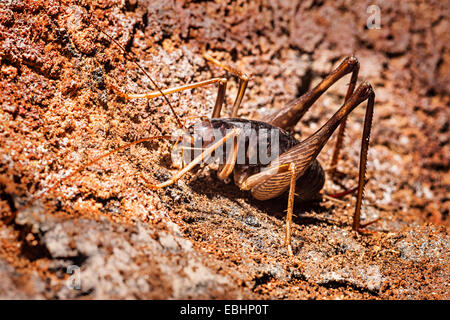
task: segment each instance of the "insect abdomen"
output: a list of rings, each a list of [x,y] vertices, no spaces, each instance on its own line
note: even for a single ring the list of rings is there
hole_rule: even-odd
[[[314,160],[310,167],[306,171],[301,177],[297,179],[296,183],[296,187],[295,191],[297,199],[301,201],[309,201],[315,199],[320,191],[324,185],[325,181],[325,174],[323,168],[317,160]]]

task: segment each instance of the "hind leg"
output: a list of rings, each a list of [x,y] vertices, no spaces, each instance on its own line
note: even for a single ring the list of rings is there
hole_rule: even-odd
[[[359,70],[359,63],[356,57],[351,56],[344,59],[344,61],[323,80],[314,88],[310,90],[299,98],[291,102],[285,107],[277,111],[269,118],[267,122],[271,123],[271,124],[284,129],[292,129],[319,97],[330,87],[336,82],[348,73],[352,73],[351,81],[347,91],[345,102],[350,98],[353,93],[356,83]]]

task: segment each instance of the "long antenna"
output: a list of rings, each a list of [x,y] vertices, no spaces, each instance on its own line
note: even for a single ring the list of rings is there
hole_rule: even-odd
[[[91,165],[117,152],[130,147],[130,146],[149,141],[161,139],[171,139],[174,137],[168,136],[155,136],[151,137],[143,138],[133,142],[124,145],[97,157],[89,161],[67,175],[57,181],[51,186],[37,193],[27,202],[8,218],[5,222],[7,224],[11,223],[15,218],[18,212],[22,211],[29,207],[34,201],[51,192],[60,186],[64,182],[69,180],[83,171]],[[120,43],[105,32],[98,26],[89,19],[89,23],[95,27],[100,33],[102,33],[121,49],[127,58],[135,64],[153,84],[161,94],[169,106],[175,117],[177,123],[180,128],[184,128],[172,105],[165,94],[149,74],[137,63],[136,58],[126,51],[124,47]]]
[[[53,185],[46,189],[40,191],[33,195],[30,200],[27,201],[26,204],[19,208],[18,211],[13,214],[7,219],[6,218],[5,224],[11,223],[15,218],[18,212],[22,211],[29,207],[35,200],[40,199],[43,195],[48,194],[53,191],[57,188],[62,185],[62,183],[69,180],[83,171],[90,166],[94,164],[102,159],[106,158],[113,154],[137,144],[161,139],[165,139],[169,140],[174,138],[170,136],[152,136],[150,137],[144,138],[128,143],[110,151],[88,161],[87,163],[83,164],[76,169],[60,179],[56,181]]]
[[[127,58],[136,65],[151,82],[154,86],[161,94],[171,110],[175,118],[177,123],[180,128],[184,128],[183,124],[182,123],[176,113],[172,105],[166,95],[165,95],[160,87],[138,62],[136,60],[135,56],[126,51],[126,50],[120,43],[107,33],[100,28],[99,26],[92,22],[92,19],[90,19],[89,23],[91,23],[99,32],[103,34],[112,42],[120,48],[123,52],[126,58]]]

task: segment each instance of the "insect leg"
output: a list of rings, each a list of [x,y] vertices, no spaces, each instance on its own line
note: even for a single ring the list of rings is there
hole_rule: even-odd
[[[289,256],[292,257],[293,255],[291,240],[292,230],[292,222],[293,208],[295,191],[296,179],[297,177],[294,163],[290,163],[289,166],[289,170],[291,174],[290,186],[289,190],[288,203],[286,220],[285,241],[285,245],[286,245]]]
[[[347,95],[348,99],[353,92],[359,68],[359,63],[356,57],[351,56],[346,58],[345,58],[343,62],[314,88],[309,91],[297,99],[289,103],[287,106],[272,114],[268,122],[278,127],[285,129],[289,129],[295,126],[296,124],[303,116],[317,99],[332,85],[348,73],[352,72],[352,80],[355,79],[355,83],[348,88]]]
[[[125,99],[152,99],[164,95],[172,94],[173,93],[200,87],[215,83],[218,83],[218,92],[212,116],[214,118],[220,117],[221,110],[224,100],[226,90],[227,78],[214,78],[198,82],[170,88],[159,91],[149,92],[150,93],[130,94],[122,92],[116,87],[114,85],[110,85],[114,92],[120,96]]]
[[[374,93],[370,84],[364,81],[350,98],[321,128],[312,135],[290,149],[283,153],[267,168],[259,173],[252,175],[244,183],[250,186],[253,197],[260,200],[270,199],[282,194],[288,188],[290,181],[290,176],[288,172],[279,172],[279,164],[284,164],[295,163],[297,177],[302,177],[314,163],[317,156],[331,136],[346,116],[361,103],[370,97],[368,104],[369,114],[373,106]],[[359,182],[361,189],[364,185],[364,177]],[[320,174],[321,170],[316,170],[315,178]],[[318,179],[314,179],[314,182],[322,182]]]
[[[205,149],[202,153],[186,166],[180,170],[168,180],[162,183],[156,185],[148,183],[148,188],[155,190],[168,186],[174,183],[180,179],[188,172],[194,168],[195,166],[203,161],[208,157],[216,150],[224,144],[227,140],[231,138],[236,137],[240,134],[240,129],[233,129],[222,138],[221,139]],[[142,179],[146,180],[143,176]]]
[[[363,132],[361,146],[360,158],[359,171],[358,190],[357,199],[355,210],[353,218],[353,230],[360,231],[361,227],[360,222],[360,215],[362,202],[365,183],[365,178],[367,158],[372,121],[374,104],[374,100],[375,96],[373,92],[368,98],[364,123],[364,127]]]
[[[339,128],[335,145],[332,157],[330,164],[330,168],[328,171],[332,176],[336,172],[339,155],[343,142],[346,125],[347,118],[346,116],[341,123]],[[355,68],[352,73],[350,82],[347,91],[344,103],[347,102],[353,93],[356,85],[359,69],[359,64]]]
[[[228,154],[226,159],[226,163],[225,163],[217,174],[217,177],[221,180],[225,180],[233,171],[235,166],[238,153],[238,147],[239,145],[238,140],[238,136],[235,136],[233,140],[231,141],[233,142],[232,149]]]
[[[251,176],[245,179],[240,188],[244,189],[251,189],[261,184],[263,184],[266,179],[271,176],[284,174],[289,176],[289,188],[288,203],[286,220],[285,231],[285,243],[289,256],[292,257],[293,253],[291,241],[292,229],[292,219],[295,193],[297,177],[298,177],[295,162],[289,162],[291,163],[286,163],[275,166],[271,169],[265,172],[266,175],[262,175],[258,174]]]
[[[240,106],[247,87],[250,76],[249,74],[238,69],[230,65],[223,63],[204,52],[203,55],[204,58],[214,64],[235,75],[239,78],[238,93],[236,97],[233,105],[231,114],[231,118],[237,118],[238,110]]]

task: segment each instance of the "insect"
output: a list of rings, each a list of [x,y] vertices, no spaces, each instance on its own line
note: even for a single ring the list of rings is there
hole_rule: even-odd
[[[288,198],[285,237],[285,242],[288,253],[292,257],[291,235],[294,194],[302,201],[307,201],[315,198],[324,185],[325,173],[316,158],[337,127],[341,125],[340,133],[331,166],[334,170],[337,156],[342,144],[343,129],[348,114],[366,99],[367,105],[362,141],[357,200],[353,220],[353,230],[361,231],[360,217],[370,132],[371,127],[375,94],[369,82],[363,82],[355,90],[359,68],[359,63],[355,56],[348,57],[317,86],[282,109],[274,112],[265,122],[236,117],[249,80],[249,75],[219,61],[204,53],[206,59],[238,77],[239,83],[238,93],[235,99],[230,118],[220,118],[226,90],[227,78],[217,78],[149,93],[131,94],[124,93],[115,88],[116,92],[126,99],[151,98],[218,82],[218,90],[215,105],[210,119],[202,120],[185,129],[178,120],[180,128],[184,131],[184,150],[191,151],[178,162],[179,170],[167,181],[157,184],[147,183],[150,189],[157,190],[173,184],[198,165],[204,163],[209,163],[217,172],[217,176],[221,181],[233,177],[234,183],[242,190],[249,190],[256,200],[269,200],[288,192]],[[320,96],[334,83],[348,73],[352,73],[344,104],[317,132],[300,142],[287,130],[293,127]],[[251,158],[261,149],[261,142],[266,142],[267,151],[273,151],[275,143],[278,148],[278,156],[269,162],[262,162],[260,157]],[[262,132],[270,132],[279,139],[274,141],[266,135],[262,137]],[[227,144],[227,152],[216,152]],[[197,150],[196,155],[191,152]]]
[[[340,126],[339,133],[331,167],[335,169],[342,142],[346,119],[350,112],[363,102],[367,101],[361,147],[357,199],[353,219],[353,229],[358,232],[365,226],[360,224],[360,216],[364,185],[369,139],[372,122],[375,94],[369,82],[363,82],[357,87],[359,63],[355,56],[346,57],[341,64],[315,87],[302,96],[276,111],[264,121],[239,118],[238,114],[250,77],[247,73],[243,72],[204,53],[204,58],[239,78],[238,92],[229,118],[221,117],[226,92],[227,78],[214,78],[203,81],[166,89],[161,89],[148,74],[119,43],[100,29],[110,40],[120,47],[126,56],[136,64],[157,88],[155,92],[136,94],[123,93],[117,87],[111,86],[116,93],[125,99],[150,99],[161,96],[169,106],[182,133],[176,138],[182,152],[180,158],[175,158],[178,171],[168,180],[157,184],[147,183],[150,189],[157,190],[175,183],[186,174],[199,166],[209,166],[217,171],[217,177],[221,180],[233,179],[234,183],[242,190],[249,191],[256,200],[271,200],[287,192],[288,196],[285,236],[285,245],[289,256],[294,255],[291,243],[292,231],[292,219],[295,194],[301,202],[315,199],[325,183],[325,173],[316,158],[335,130]],[[349,73],[351,78],[343,105],[339,109],[323,126],[308,138],[300,142],[289,132],[317,100],[330,86]],[[217,95],[211,118],[201,120],[186,128],[179,119],[174,109],[167,98],[169,94],[208,85],[217,84]],[[54,187],[77,174],[94,163],[116,152],[145,141],[175,138],[170,136],[155,136],[138,140],[124,145],[88,162],[57,183]],[[219,152],[226,148],[226,152]]]

